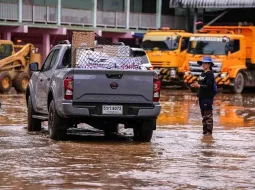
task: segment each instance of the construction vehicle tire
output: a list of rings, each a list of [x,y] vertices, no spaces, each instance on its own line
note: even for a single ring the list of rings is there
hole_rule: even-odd
[[[243,74],[240,72],[239,72],[234,80],[234,86],[229,89],[234,93],[238,94],[242,93],[245,85],[245,82]]]
[[[12,79],[9,73],[7,72],[0,72],[0,92],[5,93],[9,92],[12,87]]]
[[[26,89],[30,79],[30,75],[28,73],[24,72],[23,72],[19,74],[15,77],[13,87],[14,85],[14,87],[18,93],[25,93],[26,91]]]

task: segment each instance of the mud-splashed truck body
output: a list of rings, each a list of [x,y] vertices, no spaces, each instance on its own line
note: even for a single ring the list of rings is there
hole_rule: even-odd
[[[199,80],[199,77],[203,69],[197,64],[197,61],[202,59],[202,57],[206,55],[210,55],[214,61],[214,65],[213,69],[216,80],[218,86],[230,90],[235,93],[241,93],[245,87],[255,87],[255,27],[251,26],[205,26],[199,33],[193,34],[190,40],[185,63],[187,68],[188,68],[184,76],[184,80],[189,86],[195,81]]]
[[[186,57],[186,53],[188,45],[189,38],[191,35],[191,33],[188,33],[182,30],[172,30],[165,28],[158,30],[149,30],[145,35],[143,39],[143,48],[148,56],[153,67],[159,74],[159,78],[163,84],[172,85],[183,85],[183,78],[184,70],[183,65]]]

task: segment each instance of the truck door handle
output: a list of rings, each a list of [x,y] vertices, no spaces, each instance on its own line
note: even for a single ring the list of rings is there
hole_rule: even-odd
[[[106,74],[107,78],[116,79],[121,79],[123,75],[123,73],[108,73]]]

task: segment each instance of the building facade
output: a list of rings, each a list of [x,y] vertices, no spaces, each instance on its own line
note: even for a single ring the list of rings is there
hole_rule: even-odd
[[[169,0],[0,0],[0,31],[1,39],[11,40],[15,43],[25,44],[26,43],[33,43],[39,50],[42,54],[44,59],[51,47],[61,40],[70,39],[73,31],[81,30],[88,31],[96,31],[98,34],[108,38],[113,41],[116,42],[122,39],[129,43],[128,39],[135,43],[138,41],[134,39],[135,34],[145,33],[149,29],[154,29],[162,27],[169,27],[179,29],[185,29],[186,25],[186,19],[184,15],[175,15],[176,10],[169,8]]]

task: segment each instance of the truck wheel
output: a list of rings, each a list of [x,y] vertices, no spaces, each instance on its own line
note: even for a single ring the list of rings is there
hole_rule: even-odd
[[[36,114],[32,104],[32,100],[30,96],[29,95],[28,102],[28,106],[27,104],[28,109],[27,114],[28,112],[28,125],[27,130],[30,131],[40,131],[41,129],[41,121],[37,119],[33,118],[33,114],[34,115]]]
[[[118,131],[119,124],[115,123],[108,123],[104,125],[104,130],[103,128],[105,136],[110,136],[119,132]]]
[[[244,88],[244,78],[243,74],[239,72],[234,80],[234,85],[231,89],[232,92],[235,93],[239,94],[242,93],[242,92]]]
[[[17,92],[22,93],[26,92],[26,89],[29,82],[30,76],[28,73],[23,72],[19,74],[15,77],[13,84],[13,85]]]
[[[144,142],[150,142],[152,137],[153,131],[156,127],[156,119],[148,119],[150,120],[146,120],[142,121],[141,125],[137,124],[133,129],[134,133],[134,139],[135,141]]]
[[[55,108],[55,104],[53,100],[52,100],[49,107],[49,114],[48,125],[49,135],[51,139],[56,140],[66,140],[67,134],[67,128],[68,122],[67,122],[63,119],[59,117],[57,113]]]
[[[1,72],[0,75],[0,92],[5,93],[9,92],[12,86],[12,79],[9,73],[7,72]]]

